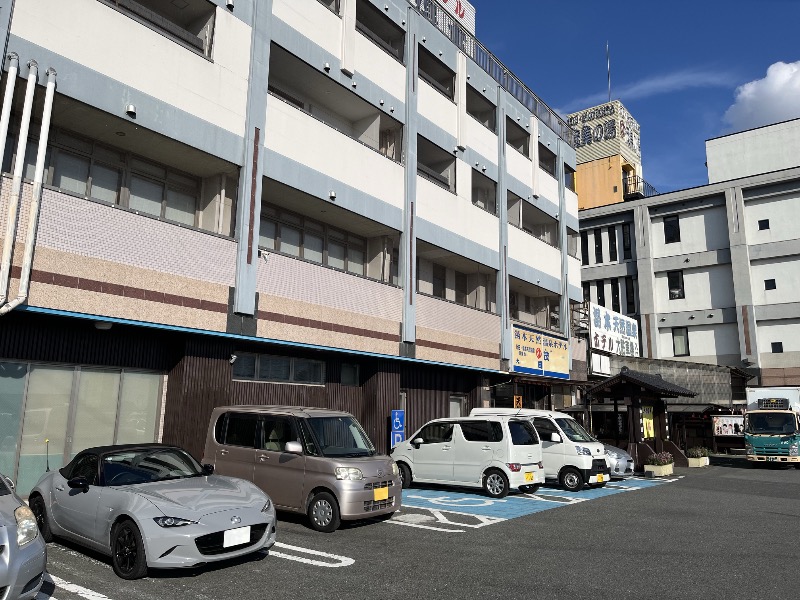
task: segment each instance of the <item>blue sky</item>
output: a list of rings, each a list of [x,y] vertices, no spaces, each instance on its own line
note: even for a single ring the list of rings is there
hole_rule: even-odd
[[[567,113],[607,101],[606,41],[610,44],[612,99],[620,99],[640,124],[644,177],[662,193],[706,184],[705,139],[800,116],[800,0],[643,0],[618,3],[590,0],[471,0],[477,11],[477,38],[552,108]]]

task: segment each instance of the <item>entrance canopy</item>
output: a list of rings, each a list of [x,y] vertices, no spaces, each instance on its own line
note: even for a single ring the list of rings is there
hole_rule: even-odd
[[[590,395],[625,397],[654,398],[696,397],[697,393],[680,386],[664,380],[660,374],[650,374],[632,370],[624,366],[618,374],[592,387],[587,390]]]

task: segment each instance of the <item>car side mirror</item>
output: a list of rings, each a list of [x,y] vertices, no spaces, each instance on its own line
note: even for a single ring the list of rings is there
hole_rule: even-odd
[[[4,479],[6,482],[8,486],[12,491],[15,490],[15,485],[13,481],[10,478],[4,477]]]
[[[416,438],[411,442],[414,447],[417,448],[424,443],[424,442],[423,438],[419,437],[417,438]]]
[[[73,489],[81,489],[85,492],[87,492],[89,488],[89,484],[86,478],[82,476],[78,476],[67,481],[68,486]]]
[[[213,474],[215,469],[214,465],[206,463],[202,465],[201,470],[202,468],[202,474],[207,476]]]
[[[302,455],[303,451],[301,443],[296,441],[288,441],[285,445],[285,452],[298,455]]]
[[[550,438],[551,443],[552,442],[559,443],[563,442],[561,437],[560,434],[556,433],[557,432],[552,432]]]

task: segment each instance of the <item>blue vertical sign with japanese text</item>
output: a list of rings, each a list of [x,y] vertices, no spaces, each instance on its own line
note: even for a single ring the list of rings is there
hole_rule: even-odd
[[[405,410],[391,410],[391,430],[390,447],[395,447],[396,445],[405,441]]]

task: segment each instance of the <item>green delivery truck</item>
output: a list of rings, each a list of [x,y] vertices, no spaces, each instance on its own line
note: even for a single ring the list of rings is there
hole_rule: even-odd
[[[744,421],[744,430],[747,459],[755,465],[771,462],[796,466],[800,469],[800,387],[765,387],[763,388],[747,388],[747,408]]]

